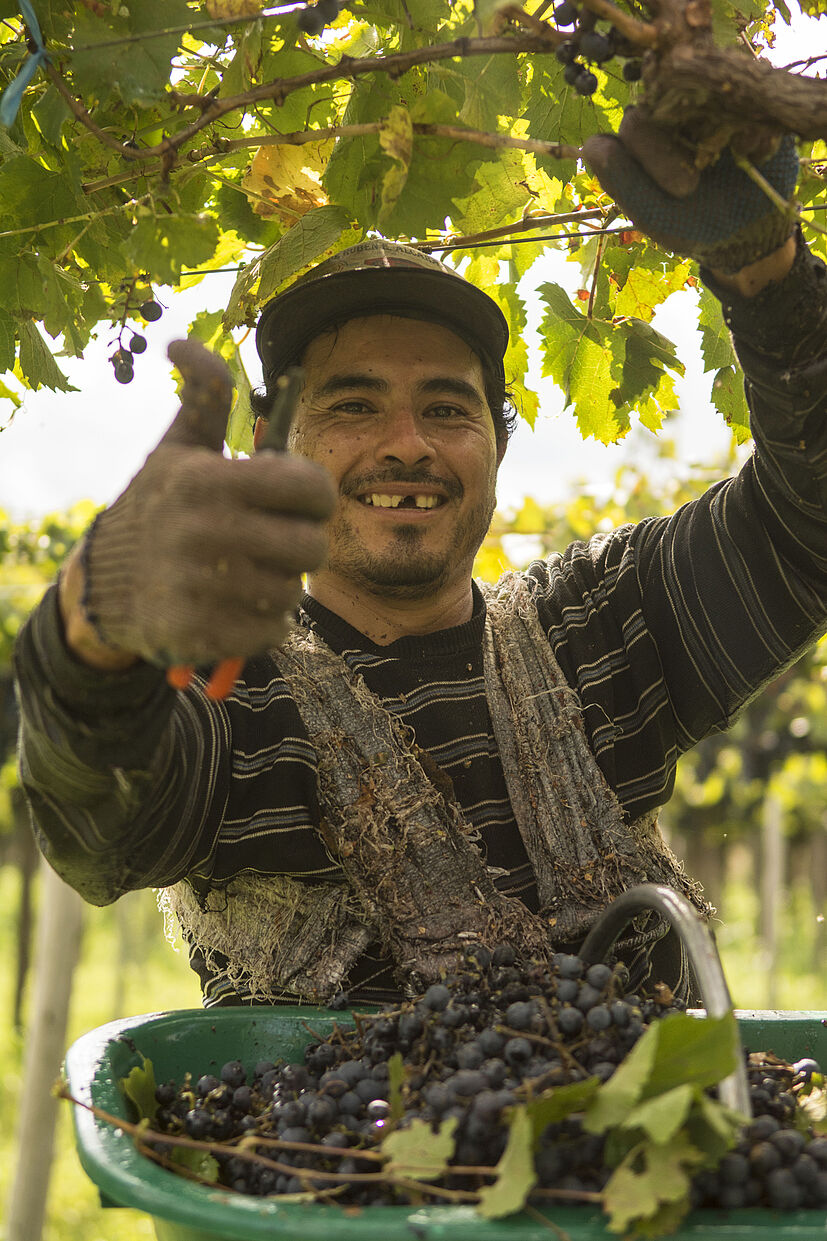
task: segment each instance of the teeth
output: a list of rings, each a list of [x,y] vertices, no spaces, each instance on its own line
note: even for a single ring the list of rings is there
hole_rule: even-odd
[[[364,497],[365,502],[372,506],[387,508],[397,508],[407,497],[400,495],[392,495],[381,493],[372,493]],[[418,509],[430,509],[436,507],[440,502],[440,497],[433,495],[417,495],[412,497]]]

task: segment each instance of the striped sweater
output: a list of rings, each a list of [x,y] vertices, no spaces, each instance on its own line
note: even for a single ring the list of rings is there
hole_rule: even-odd
[[[677,758],[705,735],[728,726],[745,703],[827,629],[827,270],[802,247],[788,280],[753,299],[726,307],[747,381],[756,451],[740,472],[672,516],[625,526],[529,566],[540,621],[564,675],[580,698],[587,735],[599,766],[630,819],[661,805],[670,797]],[[134,887],[165,887],[186,877],[198,895],[225,887],[237,874],[288,875],[314,885],[343,877],[320,838],[315,754],[279,669],[277,651],[249,661],[230,698],[209,703],[199,685],[182,695],[169,690],[161,671],[145,664],[115,675],[95,673],[79,665],[64,648],[53,587],[22,631],[15,656],[21,711],[21,771],[41,846],[56,869],[92,903],[105,904]],[[298,622],[314,629],[406,724],[447,777],[504,891],[537,908],[535,883],[510,805],[485,696],[481,642],[486,610],[476,589],[474,616],[464,625],[378,647],[307,595]],[[379,951],[369,948],[351,980],[351,996],[362,1000],[391,998],[395,987]],[[207,1004],[244,1000],[194,953]]]

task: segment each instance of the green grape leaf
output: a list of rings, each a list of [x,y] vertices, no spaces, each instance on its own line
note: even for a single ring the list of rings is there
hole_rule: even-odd
[[[15,358],[15,322],[12,316],[7,310],[0,308],[0,373],[4,373],[13,369]]]
[[[54,358],[34,322],[25,319],[19,326],[20,342],[19,363],[21,372],[29,387],[36,389],[43,386],[51,390],[70,391],[77,391],[56,364]]]
[[[591,1077],[584,1080],[553,1088],[524,1105],[524,1109],[531,1122],[534,1145],[548,1126],[557,1123],[573,1113],[584,1111],[594,1098],[600,1088],[600,1078]],[[518,518],[511,524],[511,530],[517,532],[538,533],[545,529],[546,519],[537,502],[527,497]]]
[[[339,207],[323,206],[310,210],[252,263],[248,264],[239,274],[232,291],[224,318],[225,327],[230,328],[245,322],[252,316],[254,303],[267,301],[286,282],[333,247],[340,238],[348,223],[345,213]],[[253,291],[258,281],[258,292],[255,298]]]
[[[6,159],[0,168],[0,209],[4,227],[17,229],[63,219],[88,209],[88,205],[81,203],[65,175],[48,169],[26,155],[16,155]]]
[[[615,354],[611,371],[617,385],[612,394],[617,403],[615,416],[619,424],[629,425],[629,415],[635,410],[643,425],[654,431],[659,428],[666,413],[677,408],[673,380],[664,370],[665,365],[678,374],[684,374],[684,367],[677,358],[673,344],[649,325],[639,320],[629,320],[616,325],[616,330],[625,342],[625,351]]]
[[[0,380],[0,399],[9,400],[15,410],[19,409],[22,404],[22,400],[18,393],[13,390]]]
[[[712,293],[702,287],[699,299],[699,324],[701,332],[701,348],[705,371],[716,370],[737,365],[737,361],[729,332],[724,321],[720,303]]]
[[[617,353],[623,348],[622,338],[610,322],[589,318],[574,307],[565,291],[558,284],[548,284],[541,287],[540,292],[548,307],[541,324],[543,374],[552,377],[565,394],[566,404],[573,407],[579,429],[584,437],[593,436],[601,442],[613,442],[622,430],[617,421],[617,402],[612,396],[615,386],[612,375]]]
[[[720,412],[739,443],[745,442],[750,436],[749,411],[745,396],[743,375],[737,366],[721,368],[713,378],[711,396],[713,404]]]
[[[157,1114],[158,1106],[155,1096],[156,1082],[152,1061],[144,1057],[141,1064],[133,1066],[127,1076],[119,1080],[119,1084],[121,1091],[132,1103],[136,1109],[139,1120],[154,1120]]]
[[[43,139],[52,146],[59,146],[63,123],[71,117],[71,112],[67,104],[54,85],[50,84],[33,106],[32,113]]]
[[[662,1144],[669,1142],[681,1127],[686,1119],[696,1094],[696,1088],[687,1083],[646,1100],[631,1109],[622,1123],[625,1129],[641,1129],[653,1142]]]
[[[734,1071],[740,1052],[740,1042],[735,1016],[730,1012],[718,1018],[707,1017],[699,1019],[681,1013],[671,1014],[656,1024],[659,1034],[652,1071],[646,1087],[646,1098],[684,1083],[693,1083],[702,1088],[714,1085]]]
[[[602,1192],[602,1205],[609,1218],[610,1231],[627,1235],[631,1225],[635,1225],[635,1235],[659,1236],[667,1220],[678,1223],[689,1209],[690,1170],[703,1163],[704,1158],[683,1135],[678,1135],[667,1145],[641,1143],[631,1151],[613,1173]]]
[[[635,269],[631,271],[622,289],[617,296],[614,309],[616,315],[634,317],[648,322],[654,313],[655,308],[674,292],[684,287],[692,266],[692,261],[688,260],[667,272]]]
[[[404,1129],[396,1129],[385,1137],[379,1149],[381,1154],[390,1161],[385,1165],[385,1173],[413,1180],[435,1180],[443,1175],[454,1152],[454,1133],[458,1122],[454,1116],[441,1122],[435,1134],[428,1122],[416,1118]]]
[[[208,1152],[201,1149],[175,1146],[170,1156],[171,1162],[176,1165],[184,1168],[193,1173],[203,1180],[213,1183],[218,1183],[220,1172],[220,1167],[216,1159]]]
[[[525,1107],[514,1108],[510,1121],[506,1147],[496,1166],[496,1179],[491,1185],[483,1187],[479,1193],[478,1214],[486,1219],[497,1219],[521,1210],[537,1180],[533,1157],[533,1126]]]
[[[179,34],[159,35],[156,31],[188,25],[191,13],[186,0],[164,0],[163,6],[156,0],[129,0],[128,5],[117,6],[117,16],[102,17],[100,13],[85,12],[81,9],[75,13],[74,52],[72,58],[72,70],[77,85],[85,96],[107,102],[114,93],[126,104],[146,107],[161,98],[170,78],[170,62],[179,47]],[[125,40],[98,52],[95,45],[117,39]]]
[[[378,215],[378,221],[381,226],[387,219],[404,188],[407,178],[413,151],[413,128],[409,110],[401,105],[391,110],[379,132],[380,146],[393,162],[383,177],[381,192],[381,204]]]
[[[523,152],[508,150],[499,161],[482,163],[476,170],[473,192],[464,199],[456,200],[451,221],[459,234],[474,234],[520,218],[523,210],[533,200],[525,185],[526,171]]]
[[[714,1085],[734,1070],[739,1044],[737,1025],[732,1013],[716,1018],[701,1019],[678,1013],[652,1023],[596,1097],[584,1120],[584,1126],[591,1132],[603,1132],[608,1128],[621,1125],[636,1104],[682,1085],[693,1084],[701,1088]]]
[[[490,34],[495,26],[498,15],[502,10],[511,6],[511,0],[474,0],[473,7],[475,17],[479,23],[483,33]]]
[[[135,224],[122,244],[123,252],[139,271],[148,272],[155,281],[175,284],[179,278],[182,269],[209,261],[213,254],[219,239],[218,223],[215,219],[203,214],[177,214],[169,215],[146,208],[138,208]]]

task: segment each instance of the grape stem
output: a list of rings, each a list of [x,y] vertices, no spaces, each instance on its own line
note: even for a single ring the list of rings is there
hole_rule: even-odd
[[[655,24],[641,21],[621,9],[610,0],[583,0],[583,6],[598,17],[610,22],[624,37],[642,48],[654,47],[659,39],[659,30]]]

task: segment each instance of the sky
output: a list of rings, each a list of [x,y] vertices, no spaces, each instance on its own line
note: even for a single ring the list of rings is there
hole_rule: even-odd
[[[64,510],[82,498],[107,504],[121,492],[167,427],[178,408],[166,348],[170,341],[186,335],[188,322],[200,311],[226,306],[233,276],[208,274],[201,283],[182,293],[160,290],[157,297],[166,306],[161,319],[140,329],[147,339],[147,351],[135,359],[135,378],[129,386],[116,383],[108,358],[113,348],[105,324],[98,340],[89,344],[84,360],[60,359],[61,365],[78,391],[66,394],[44,390],[26,394],[24,405],[0,434],[0,506],[17,522]],[[582,440],[570,414],[563,413],[561,393],[539,377],[535,348],[528,381],[540,392],[540,414],[533,430],[520,421],[500,472],[498,498],[501,509],[517,509],[526,495],[546,505],[568,498],[578,486],[606,492],[620,463],[650,456],[654,438],[646,431],[635,431],[619,444],[608,446]],[[678,447],[676,468],[710,464],[724,457],[730,435],[708,400],[710,376],[703,376],[691,292],[674,295],[657,312],[653,325],[676,343],[678,355],[686,366],[686,377],[675,384],[682,412],[669,429]],[[817,20],[798,18],[790,31],[779,22],[777,47],[771,59],[780,65],[827,45],[827,16]],[[552,279],[573,289],[579,283],[576,266],[553,254],[535,283]],[[244,349],[252,383],[260,378],[251,338]]]

